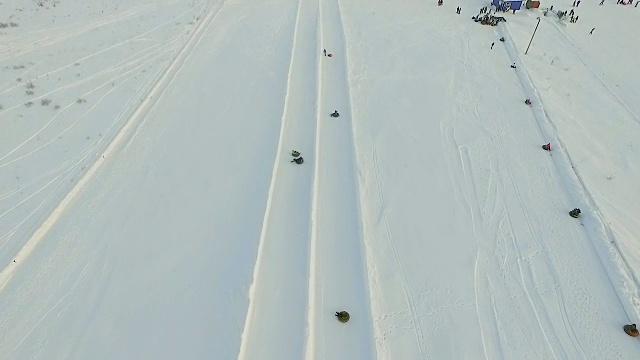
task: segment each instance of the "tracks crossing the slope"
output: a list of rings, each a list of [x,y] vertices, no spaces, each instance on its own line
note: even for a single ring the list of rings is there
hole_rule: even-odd
[[[135,19],[144,23],[142,33],[131,33],[129,10],[106,16],[113,21],[103,27],[91,27],[97,19],[68,26],[56,26],[50,29],[17,34],[10,38],[0,40],[4,44],[23,43],[29,39],[49,37],[60,32],[66,33],[71,28],[89,26],[86,36],[98,38],[116,27],[123,32],[103,46],[97,43],[87,47],[70,45],[71,38],[56,44],[47,44],[7,61],[23,63],[31,57],[44,58],[42,54],[59,49],[71,49],[50,63],[32,62],[19,74],[22,81],[11,80],[0,87],[4,108],[0,109],[1,122],[6,129],[0,149],[0,178],[10,179],[14,168],[26,169],[16,181],[19,186],[11,187],[0,195],[0,199],[5,199],[0,210],[0,263],[5,264],[11,262],[36,228],[75,185],[76,180],[96,161],[142,103],[149,92],[163,76],[208,11],[210,0],[198,0],[180,9],[171,20],[161,22],[153,14],[155,10],[145,6],[138,12],[147,16]],[[37,84],[38,93],[30,96],[33,103],[55,100],[54,111],[38,114],[22,113],[25,103],[21,96],[25,82]],[[10,119],[16,116],[27,121],[18,125]],[[183,26],[175,22],[199,18]],[[87,134],[86,138],[78,142],[79,134]],[[79,99],[89,99],[87,104],[78,103]],[[125,91],[131,95],[118,99]],[[43,165],[38,167],[31,166],[39,161]],[[162,9],[165,14],[173,9]]]
[[[11,263],[0,272],[0,290],[2,290],[11,279],[16,270],[32,252],[50,229],[55,225],[57,221],[76,197],[91,181],[101,168],[105,158],[109,158],[112,153],[117,152],[135,130],[138,124],[143,121],[146,115],[153,107],[172,81],[204,34],[216,17],[225,2],[220,2],[204,10],[202,18],[162,73],[155,84],[151,86],[133,113],[125,122],[120,130],[113,138],[97,161],[91,165],[70,191],[64,197],[51,213],[35,231],[15,257],[16,261]]]
[[[137,18],[151,11],[155,5],[151,4],[137,6],[125,11],[95,19],[87,23],[79,24],[74,24],[59,28],[53,31],[49,30],[38,30],[22,35],[16,35],[6,38],[2,41],[2,45],[6,45],[6,50],[0,50],[0,61],[2,61],[22,55],[45,46],[49,46],[78,37],[91,31],[111,24]],[[46,36],[41,35],[46,32]]]
[[[503,139],[510,133],[509,126],[499,122],[493,114],[485,111],[473,95],[474,89],[482,84],[482,80],[477,78],[475,71],[468,71],[470,49],[468,35],[462,36],[459,47],[462,55],[455,55],[463,60],[456,72],[464,75],[461,87],[462,97],[457,100],[458,117],[472,123],[461,123],[460,126],[477,126],[485,138],[473,140],[477,143],[458,143],[455,134],[455,126],[447,131],[446,137],[459,152],[459,161],[452,161],[463,175],[464,180],[463,189],[465,201],[469,207],[477,249],[474,288],[476,300],[476,310],[480,326],[485,357],[495,356],[499,353],[504,357],[504,351],[496,344],[485,340],[486,334],[492,333],[497,337],[504,338],[508,346],[508,336],[502,335],[510,330],[505,319],[500,319],[494,308],[492,312],[486,311],[488,307],[495,307],[493,297],[489,289],[512,286],[500,279],[492,279],[486,275],[490,260],[495,254],[497,242],[513,244],[510,250],[517,254],[517,258],[527,260],[517,263],[518,273],[517,282],[526,299],[524,308],[531,312],[536,322],[529,322],[545,340],[548,349],[539,349],[558,359],[557,351],[558,337],[553,331],[547,332],[552,322],[545,308],[538,305],[542,302],[537,286],[548,280],[555,283],[554,277],[555,271],[546,257],[536,233],[517,184],[508,156],[510,152]],[[474,173],[474,168],[481,167],[480,163],[489,168],[489,187],[478,190],[488,192],[490,187],[495,186],[494,205],[488,207],[481,199],[475,187],[483,182]],[[540,264],[535,272],[531,270],[531,262]],[[486,150],[497,146],[501,151],[495,152]],[[483,210],[492,209],[490,214]],[[542,254],[542,262],[537,254]],[[534,255],[522,254],[526,252]]]

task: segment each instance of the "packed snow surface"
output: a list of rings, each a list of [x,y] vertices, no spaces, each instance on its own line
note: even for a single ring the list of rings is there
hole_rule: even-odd
[[[623,325],[640,321],[640,131],[639,8],[606,0],[574,4],[570,0],[542,2],[541,8],[500,14],[508,21],[492,28],[470,20],[487,2],[364,0],[83,0],[0,0],[0,359],[386,359],[640,359],[640,342],[622,332]],[[557,10],[574,10],[580,20],[558,19]],[[338,322],[334,314],[345,309],[351,315],[348,323]],[[303,164],[293,162],[292,149],[301,153]],[[567,215],[574,207],[582,210],[578,220]]]

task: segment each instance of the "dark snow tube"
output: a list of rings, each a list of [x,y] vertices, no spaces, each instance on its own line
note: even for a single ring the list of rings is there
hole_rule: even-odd
[[[345,311],[339,311],[341,312],[336,312],[336,315],[335,315],[340,322],[345,323],[349,321],[350,317],[349,313]]]
[[[623,327],[623,330],[630,336],[634,337],[638,337],[640,334],[635,324],[628,324]]]

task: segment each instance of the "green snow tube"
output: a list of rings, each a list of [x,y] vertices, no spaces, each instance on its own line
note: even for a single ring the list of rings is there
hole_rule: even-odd
[[[336,312],[336,314],[335,315],[340,322],[345,323],[349,321],[350,317],[349,313],[345,311],[339,311],[341,312]]]

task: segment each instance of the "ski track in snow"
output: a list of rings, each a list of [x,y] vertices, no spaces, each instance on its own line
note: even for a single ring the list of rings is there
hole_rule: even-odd
[[[164,44],[159,42],[146,48],[141,50],[111,67],[102,70],[97,73],[73,83],[56,89],[44,95],[48,95],[67,88],[81,84],[107,73],[126,68],[129,64],[137,64],[142,60],[149,61],[145,58],[155,55],[159,52],[156,48],[161,47],[160,53],[180,47],[180,40],[186,37],[191,30],[188,26],[182,32],[170,39]],[[100,49],[94,52],[73,60],[67,64],[57,68],[28,78],[22,77],[26,81],[32,81],[62,72],[63,71],[71,68],[77,64],[93,58],[97,57],[122,46],[134,42],[139,42],[150,41],[144,38],[144,37],[157,30],[162,28],[192,12],[191,9],[180,14],[174,18],[129,39],[121,41],[108,47]],[[13,85],[0,91],[0,96],[23,85],[12,81]],[[120,21],[129,20],[129,17],[122,17]],[[0,112],[2,114],[12,108],[8,108]],[[45,96],[41,96],[34,99],[38,99]],[[150,51],[150,54],[143,54]],[[199,6],[203,6],[202,2]],[[46,45],[51,47],[51,44]],[[66,41],[71,39],[64,39]]]
[[[124,87],[135,85],[134,91],[135,96],[128,97],[114,116],[101,131],[96,140],[80,145],[71,156],[52,163],[49,169],[43,168],[40,173],[30,178],[26,176],[19,187],[0,194],[0,199],[16,198],[10,208],[5,208],[0,217],[8,223],[15,221],[7,231],[0,235],[0,249],[6,249],[10,260],[17,249],[10,249],[6,246],[16,246],[12,240],[17,231],[28,231],[22,228],[27,222],[35,220],[33,216],[44,216],[42,210],[61,200],[66,192],[71,190],[69,185],[95,161],[99,160],[99,154],[116,135],[136,107],[163,74],[164,70],[170,65],[170,61],[161,63],[144,81],[134,84],[138,76],[151,66],[169,55],[175,58],[183,45],[189,38],[188,34],[193,30],[193,26],[185,26],[179,33],[163,42],[157,42],[115,63],[79,80],[52,88],[45,88],[43,93],[31,98],[32,101],[45,100],[49,96],[59,94],[63,96],[69,90],[77,93],[81,99],[93,94],[91,105],[81,113],[73,112],[78,105],[75,99],[65,104],[37,128],[32,129],[19,143],[10,148],[4,149],[0,157],[0,169],[10,166],[20,166],[32,156],[42,156],[59,143],[59,139],[72,132],[80,130],[89,125],[97,108],[103,105],[103,101]],[[54,74],[64,77],[64,71],[73,71],[73,67],[84,61],[97,57],[128,43],[138,41],[152,32],[172,24],[177,20],[195,12],[201,16],[206,5],[203,0],[171,19],[133,37],[76,59],[58,68],[30,76],[23,81],[28,82],[45,79]],[[126,15],[116,14],[108,16],[109,21],[99,21],[102,26],[132,19],[129,11]],[[42,31],[37,31],[14,37],[13,42],[24,43],[29,36],[42,36]],[[20,110],[24,105],[19,99],[17,104],[8,106],[0,111],[0,115]],[[19,81],[1,91],[12,101],[11,93],[24,84]],[[97,28],[94,21],[73,26],[89,31]],[[23,211],[20,219],[14,220],[16,214]],[[55,27],[53,33],[62,31]],[[46,140],[40,143],[40,137]],[[52,46],[48,42],[45,47]]]
[[[76,26],[66,26],[71,29],[61,27],[51,32],[47,29],[47,36],[42,37],[39,31],[32,34],[26,34],[21,36],[16,36],[15,40],[9,39],[7,51],[0,52],[0,61],[26,54],[34,50],[39,49],[44,46],[51,46],[74,38],[104,26],[138,17],[147,13],[149,9],[152,5],[146,4],[124,12],[106,16],[102,18],[95,19],[88,23],[83,23]],[[29,40],[30,35],[34,35],[37,40]]]
[[[1,218],[13,211],[19,209],[20,206],[28,200],[34,197],[51,186],[55,186],[45,198],[26,216],[8,232],[0,236],[0,249],[3,248],[9,238],[26,222],[39,210],[45,206],[61,189],[62,184],[56,184],[56,180],[68,180],[79,171],[78,167],[82,166],[82,171],[87,167],[86,163],[90,160],[95,151],[112,138],[108,136],[103,136],[97,143],[88,145],[82,148],[78,154],[63,162],[55,165],[55,167],[28,181],[20,188],[12,190],[0,195],[0,199],[6,198],[26,189],[28,189],[42,180],[47,182],[42,186],[36,189],[32,190],[31,194],[0,215]],[[121,127],[128,110],[138,101],[136,97],[132,97],[127,102],[110,126],[106,129],[105,133],[110,134]],[[0,168],[35,153],[37,151],[43,150],[56,139],[63,134],[79,123],[83,119],[81,118],[74,122],[72,126],[68,127],[51,140],[23,155],[4,164],[0,165]],[[146,93],[152,82],[142,83],[136,90],[136,93]],[[63,111],[68,108],[74,105],[75,101],[62,108]],[[119,87],[120,85],[101,97],[103,98],[110,93]],[[129,76],[125,81],[132,79]],[[50,176],[54,177],[49,181]],[[152,79],[156,79],[155,75]],[[85,114],[89,114],[88,110]]]
[[[128,81],[133,79],[136,71],[146,66],[164,54],[173,52],[179,49],[184,42],[183,38],[192,30],[187,28],[164,44],[156,44],[144,49],[114,65],[82,79],[54,89],[32,98],[34,100],[44,99],[53,94],[85,84],[90,84],[95,80],[109,74],[115,74],[91,90],[82,94],[81,97],[92,94],[102,88],[117,81],[119,85],[113,87],[104,97],[124,84]],[[79,58],[70,63],[52,71],[45,72],[26,80],[27,82],[32,81],[52,75],[69,68],[80,62],[91,58],[135,40],[155,30],[151,30],[137,36],[130,40],[125,40],[110,47]],[[10,161],[3,161],[8,157],[28,143],[50,126],[63,111],[61,111],[55,115],[38,130],[20,144],[0,157],[0,168],[4,167],[27,156],[31,153],[15,158]],[[23,106],[21,102],[0,111],[1,115]],[[1,95],[21,85],[17,84],[2,91]],[[73,105],[75,101],[66,105],[63,110]],[[56,136],[51,141],[40,146],[43,147],[54,141]],[[176,17],[178,18],[190,12],[190,10]],[[93,109],[101,102],[97,101],[92,107]],[[157,81],[154,76],[150,82]],[[90,112],[86,110],[85,115]],[[67,131],[62,131],[59,135]],[[32,152],[39,150],[33,149]],[[82,120],[81,116],[78,121]]]
[[[386,203],[382,189],[376,149],[373,133],[373,127],[371,120],[373,116],[369,105],[367,92],[364,88],[365,95],[364,96],[365,110],[371,143],[371,154],[375,179],[375,186],[380,208],[380,216],[383,222],[387,242],[392,250],[393,258],[401,279],[401,287],[410,316],[411,320],[411,328],[414,334],[416,343],[422,360],[428,358],[428,354],[427,347],[424,340],[424,335],[416,307],[416,301],[413,296],[410,288],[405,269],[399,254],[395,238],[393,234],[385,208]]]
[[[505,357],[498,348],[492,351],[488,333],[492,330],[494,334],[493,338],[499,338],[499,329],[487,329],[487,323],[492,320],[499,325],[497,314],[493,312],[493,319],[483,319],[483,314],[480,310],[481,304],[486,300],[487,294],[484,293],[481,285],[485,285],[483,277],[485,264],[489,259],[488,249],[484,248],[480,241],[487,236],[483,219],[486,215],[481,210],[486,208],[486,204],[482,203],[476,192],[475,185],[478,182],[473,173],[469,151],[469,145],[460,144],[456,136],[456,124],[443,120],[440,124],[440,129],[443,139],[453,149],[452,153],[458,153],[458,159],[450,159],[449,163],[456,168],[457,172],[451,172],[451,179],[458,179],[457,189],[462,195],[464,202],[469,209],[474,240],[476,244],[476,258],[474,266],[474,295],[476,312],[478,319],[484,358],[491,359],[494,352],[500,353],[499,359]],[[459,64],[459,70],[464,76],[462,81],[467,82],[471,75],[467,70],[469,62],[468,56],[469,48],[469,37],[461,34],[457,37],[459,42],[457,47],[464,54],[464,58],[455,52],[451,54],[452,58],[462,58]],[[472,113],[475,108],[471,109],[467,104],[473,104],[474,100],[469,88],[465,85],[464,90],[456,101],[455,113],[460,115],[455,117],[466,116],[478,121],[480,120]],[[494,173],[493,169],[495,160],[487,156],[490,172],[486,191],[488,192],[494,180]],[[496,200],[497,207],[503,198],[499,192],[495,196]],[[455,47],[451,47],[449,51],[454,51]],[[483,140],[482,146],[487,147]],[[455,80],[451,86],[455,87]],[[486,132],[484,136],[491,136]]]
[[[150,88],[133,113],[124,123],[121,128],[113,138],[102,154],[102,158],[93,163],[49,215],[42,224],[38,227],[20,250],[14,257],[15,261],[10,263],[0,273],[0,291],[6,286],[15,271],[33,251],[47,232],[56,222],[75,198],[93,178],[109,155],[118,150],[121,145],[129,139],[136,127],[140,123],[172,80],[204,33],[216,16],[224,3],[223,1],[219,6],[211,9],[203,8],[201,12],[203,16],[171,61],[164,69],[160,77]],[[3,239],[9,237],[15,229],[4,235]],[[38,208],[45,203],[49,197],[38,206]]]

